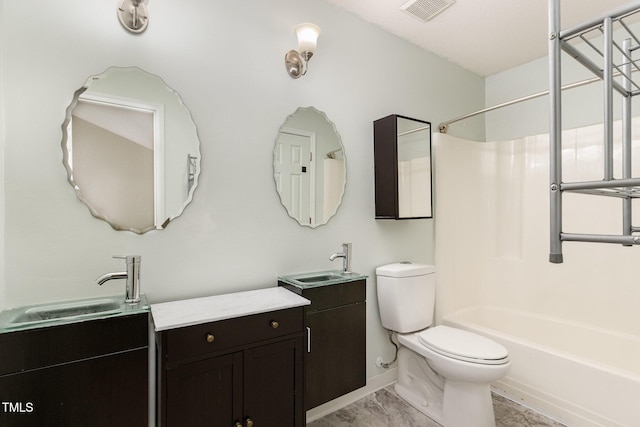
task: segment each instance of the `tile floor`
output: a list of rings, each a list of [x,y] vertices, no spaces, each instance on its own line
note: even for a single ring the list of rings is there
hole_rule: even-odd
[[[442,427],[408,404],[397,395],[391,385],[369,395],[339,410],[307,424],[307,427],[344,427],[348,426],[363,427]],[[563,425],[556,422],[500,396],[493,394],[496,427],[562,427]]]

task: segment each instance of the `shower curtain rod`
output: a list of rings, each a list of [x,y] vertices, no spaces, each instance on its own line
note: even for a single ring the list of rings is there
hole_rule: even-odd
[[[544,96],[549,94],[549,90],[539,92],[489,107],[440,123],[438,127],[440,132],[446,134],[448,130],[448,126],[453,123],[460,121],[501,108],[519,103]],[[562,86],[561,90],[570,89],[587,85],[602,80],[600,77],[594,77]],[[614,73],[614,77],[620,76],[620,72]]]

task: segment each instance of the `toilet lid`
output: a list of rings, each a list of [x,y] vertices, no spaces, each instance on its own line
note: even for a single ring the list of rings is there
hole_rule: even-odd
[[[422,345],[436,352],[456,359],[475,363],[490,364],[503,364],[507,362],[508,352],[503,346],[491,340],[477,334],[463,330],[444,326],[438,326],[424,330],[418,334],[418,339]]]

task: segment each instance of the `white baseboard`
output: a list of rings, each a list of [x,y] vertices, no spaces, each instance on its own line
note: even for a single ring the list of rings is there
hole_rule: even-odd
[[[397,378],[397,368],[393,367],[383,373],[372,378],[368,378],[366,386],[328,402],[311,409],[306,413],[307,417],[307,423],[311,422],[324,416],[340,409],[376,391],[396,382]]]

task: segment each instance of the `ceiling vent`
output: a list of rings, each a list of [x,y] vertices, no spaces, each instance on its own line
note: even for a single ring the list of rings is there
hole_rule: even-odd
[[[456,2],[453,0],[410,0],[399,8],[425,23],[430,20]]]

